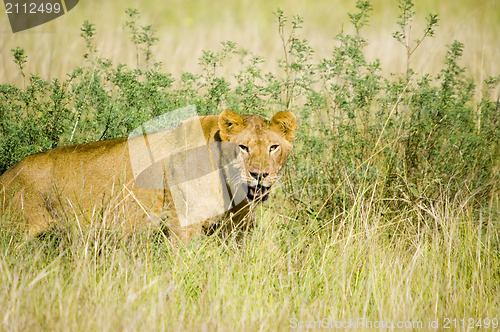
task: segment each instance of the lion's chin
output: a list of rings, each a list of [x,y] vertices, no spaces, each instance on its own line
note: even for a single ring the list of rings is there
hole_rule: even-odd
[[[261,185],[262,184],[259,184],[253,187],[248,186],[247,198],[250,200],[258,200],[265,201],[268,199],[269,195],[269,191],[270,187],[266,187]]]

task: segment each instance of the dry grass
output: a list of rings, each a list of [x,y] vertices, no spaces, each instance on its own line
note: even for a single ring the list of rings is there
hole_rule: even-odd
[[[330,323],[361,319],[368,321],[413,324],[414,330],[426,330],[430,321],[438,320],[441,329],[446,318],[499,319],[500,293],[498,278],[498,226],[493,216],[476,219],[468,202],[436,202],[432,204],[420,204],[410,211],[400,211],[390,219],[385,218],[387,211],[372,196],[360,194],[349,211],[329,221],[298,220],[288,210],[263,208],[260,212],[258,228],[246,237],[239,247],[230,241],[221,243],[216,237],[199,239],[187,249],[172,250],[162,237],[137,234],[132,238],[124,239],[98,229],[71,233],[61,242],[46,239],[23,243],[16,234],[0,233],[0,330],[17,331],[35,330],[108,331],[164,330],[270,331],[287,330],[300,322],[326,320]],[[366,193],[375,192],[376,185],[364,187]],[[355,330],[370,330],[363,323]]]
[[[250,50],[267,58],[268,71],[276,72],[275,59],[281,56],[282,50],[272,12],[279,6],[289,15],[298,14],[305,18],[303,35],[315,49],[318,57],[327,56],[332,48],[334,36],[343,29],[351,30],[347,13],[354,11],[354,1],[341,1],[333,2],[325,0],[311,2],[279,1],[271,3],[263,0],[225,3],[220,5],[210,2],[199,0],[187,2],[179,1],[153,1],[143,2],[127,0],[119,2],[92,4],[82,2],[70,13],[48,24],[12,35],[5,13],[1,14],[0,35],[0,75],[3,83],[23,84],[12,60],[10,49],[18,46],[25,48],[28,59],[27,71],[40,74],[43,78],[62,77],[82,63],[83,40],[79,37],[81,24],[86,19],[96,24],[100,54],[116,63],[124,63],[135,67],[135,50],[123,28],[125,20],[124,8],[133,7],[141,11],[143,24],[154,24],[159,41],[153,52],[157,60],[163,63],[163,71],[172,72],[176,78],[183,72],[199,72],[198,59],[205,49],[218,49],[221,41],[231,40]],[[463,62],[477,82],[500,72],[497,56],[500,52],[500,6],[496,0],[475,1],[471,0],[441,1],[424,0],[416,2],[417,19],[414,30],[415,36],[422,29],[427,13],[439,12],[441,19],[435,39],[426,41],[414,57],[412,66],[418,73],[433,72],[440,68],[448,45],[456,38],[465,43]],[[396,30],[397,10],[396,1],[382,0],[374,3],[374,13],[370,26],[363,31],[370,43],[367,50],[368,59],[380,58],[384,69],[388,72],[402,72],[406,65],[403,48],[392,39],[391,34]]]

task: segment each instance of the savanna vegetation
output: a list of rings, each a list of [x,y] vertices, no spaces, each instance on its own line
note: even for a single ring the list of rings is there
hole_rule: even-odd
[[[429,14],[420,32],[412,26],[417,17],[412,0],[399,0],[397,26],[392,37],[401,44],[400,55],[406,64],[404,72],[391,72],[377,60],[368,60],[364,51],[371,41],[364,37],[373,7],[370,1],[357,1],[355,12],[348,14],[353,33],[338,32],[330,55],[317,59],[313,48],[301,34],[304,19],[275,10],[277,38],[283,50],[278,60],[268,59],[231,41],[222,42],[218,48],[202,51],[198,71],[177,76],[162,69],[153,54],[158,40],[151,25],[144,25],[137,9],[128,9],[123,17],[135,56],[134,65],[114,63],[98,51],[98,30],[87,20],[81,26],[82,64],[63,78],[49,80],[24,70],[31,57],[21,48],[12,49],[12,57],[24,85],[0,84],[0,173],[25,156],[59,146],[124,136],[154,116],[194,103],[200,114],[214,114],[225,108],[267,116],[287,108],[300,119],[294,149],[279,188],[274,188],[273,197],[258,210],[258,226],[239,242],[206,235],[186,247],[173,249],[162,234],[136,234],[131,238],[100,228],[74,228],[26,242],[17,229],[8,226],[17,221],[16,213],[7,211],[0,219],[0,326],[5,330],[285,330],[316,321],[315,327],[365,319],[356,329],[370,329],[369,321],[387,327],[428,330],[436,320],[439,328],[493,330],[500,318],[500,201],[500,105],[493,93],[500,83],[500,73],[489,73],[483,82],[469,76],[461,59],[465,44],[450,39],[437,74],[419,73],[412,68],[413,57],[434,35],[441,21],[437,14]],[[225,67],[238,68],[228,75]]]

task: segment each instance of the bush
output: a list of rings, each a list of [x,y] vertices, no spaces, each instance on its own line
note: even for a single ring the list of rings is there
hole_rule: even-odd
[[[332,56],[313,62],[314,51],[300,35],[303,19],[297,15],[290,21],[279,8],[275,13],[284,50],[283,57],[277,61],[279,72],[265,74],[261,68],[264,59],[230,42],[224,42],[220,51],[204,51],[199,61],[203,74],[184,73],[177,81],[170,74],[161,72],[161,64],[154,63],[151,48],[156,42],[151,26],[140,26],[138,10],[128,9],[126,26],[137,52],[137,68],[133,69],[123,64],[115,66],[109,60],[97,56],[94,25],[86,21],[81,29],[86,48],[83,58],[84,66],[75,69],[66,80],[47,82],[35,74],[29,76],[29,84],[22,89],[4,84],[0,86],[0,173],[27,155],[62,145],[126,136],[131,130],[152,117],[188,104],[195,104],[202,114],[216,113],[223,107],[266,115],[280,109],[292,110],[300,118],[300,127],[285,189],[292,199],[300,206],[315,210],[335,210],[349,207],[359,187],[375,181],[383,185],[379,189],[380,199],[398,200],[398,209],[402,203],[437,198],[444,189],[451,198],[460,193],[473,195],[479,204],[488,200],[498,182],[498,160],[500,129],[498,122],[498,102],[491,101],[487,94],[479,103],[475,98],[475,84],[459,64],[464,45],[455,40],[450,47],[441,72],[437,76],[415,74],[409,66],[411,55],[428,37],[432,37],[439,17],[432,13],[420,39],[408,40],[414,14],[412,1],[400,0],[400,19],[394,37],[405,47],[408,66],[406,74],[391,74],[389,78],[382,77],[380,61],[367,62],[363,51],[368,42],[361,35],[363,27],[368,24],[371,5],[368,1],[357,1],[358,12],[349,15],[357,34],[338,33]],[[242,63],[242,69],[231,77],[222,77],[218,69],[235,57]],[[13,50],[14,59],[23,77],[26,58],[23,49]],[[498,77],[486,81],[489,88],[498,86]]]

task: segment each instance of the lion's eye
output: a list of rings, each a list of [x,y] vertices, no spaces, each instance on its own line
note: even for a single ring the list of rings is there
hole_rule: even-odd
[[[279,145],[272,145],[269,150],[271,151],[269,152],[272,152],[278,149],[279,147]]]
[[[240,149],[243,151],[248,153],[249,151],[248,147],[244,145],[239,145]]]

